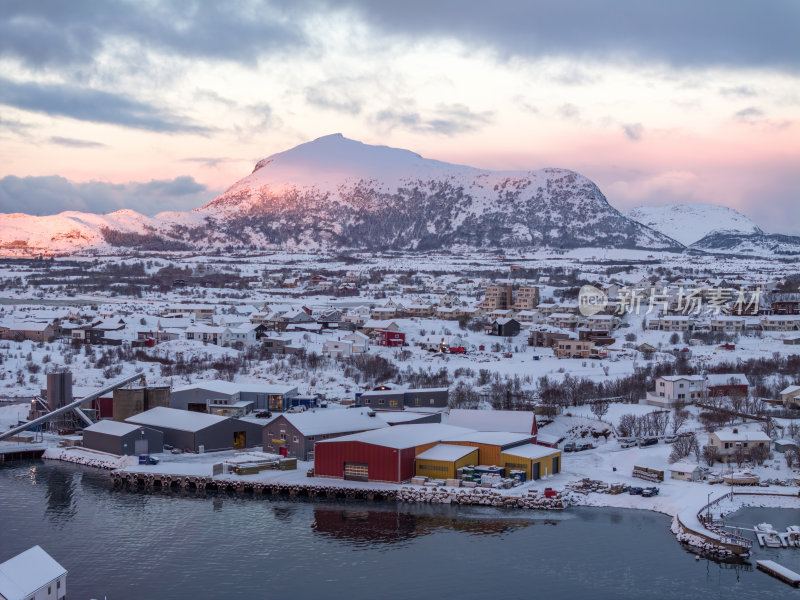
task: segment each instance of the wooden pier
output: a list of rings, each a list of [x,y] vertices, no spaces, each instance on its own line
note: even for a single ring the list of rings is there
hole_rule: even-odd
[[[43,447],[31,448],[26,448],[23,446],[17,446],[15,447],[0,449],[0,463],[17,460],[28,460],[41,458],[45,450]]]
[[[797,573],[771,560],[758,560],[756,562],[757,568],[778,579],[794,587],[800,587],[800,574]]]
[[[193,475],[183,475],[115,470],[110,475],[113,486],[137,490],[173,490],[202,492],[207,491],[234,492],[257,495],[287,495],[291,497],[342,499],[357,499],[373,501],[476,505],[544,510],[563,510],[568,504],[568,500],[560,494],[552,498],[531,491],[525,496],[505,496],[495,490],[479,488],[471,489],[438,487],[421,489],[408,487],[390,488],[353,487],[312,483],[288,483],[239,480],[234,478]]]

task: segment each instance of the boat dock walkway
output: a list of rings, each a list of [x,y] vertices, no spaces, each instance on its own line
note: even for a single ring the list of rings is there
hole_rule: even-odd
[[[800,587],[800,574],[793,571],[771,560],[757,560],[756,562],[757,568],[782,581],[794,587]]]

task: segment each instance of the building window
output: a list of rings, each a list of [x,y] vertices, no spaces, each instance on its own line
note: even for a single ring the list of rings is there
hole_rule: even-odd
[[[299,441],[298,436],[294,436],[293,439],[294,443],[298,443]]]

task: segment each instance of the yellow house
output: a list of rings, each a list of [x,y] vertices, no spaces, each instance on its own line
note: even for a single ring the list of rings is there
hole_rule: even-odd
[[[527,480],[535,480],[545,476],[559,473],[561,469],[561,451],[556,449],[534,444],[527,444],[506,450],[501,455],[501,464],[506,468],[506,472],[513,469],[526,471]]]
[[[416,456],[414,473],[418,476],[425,476],[437,479],[455,479],[457,470],[465,466],[478,464],[479,452],[478,448],[448,444],[439,444]]]

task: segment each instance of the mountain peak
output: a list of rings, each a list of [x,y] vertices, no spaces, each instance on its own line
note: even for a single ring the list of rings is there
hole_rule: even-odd
[[[747,234],[762,234],[762,230],[751,220],[734,209],[725,206],[702,202],[695,203],[655,206],[639,206],[628,211],[627,216],[688,246],[714,232],[729,232]]]

